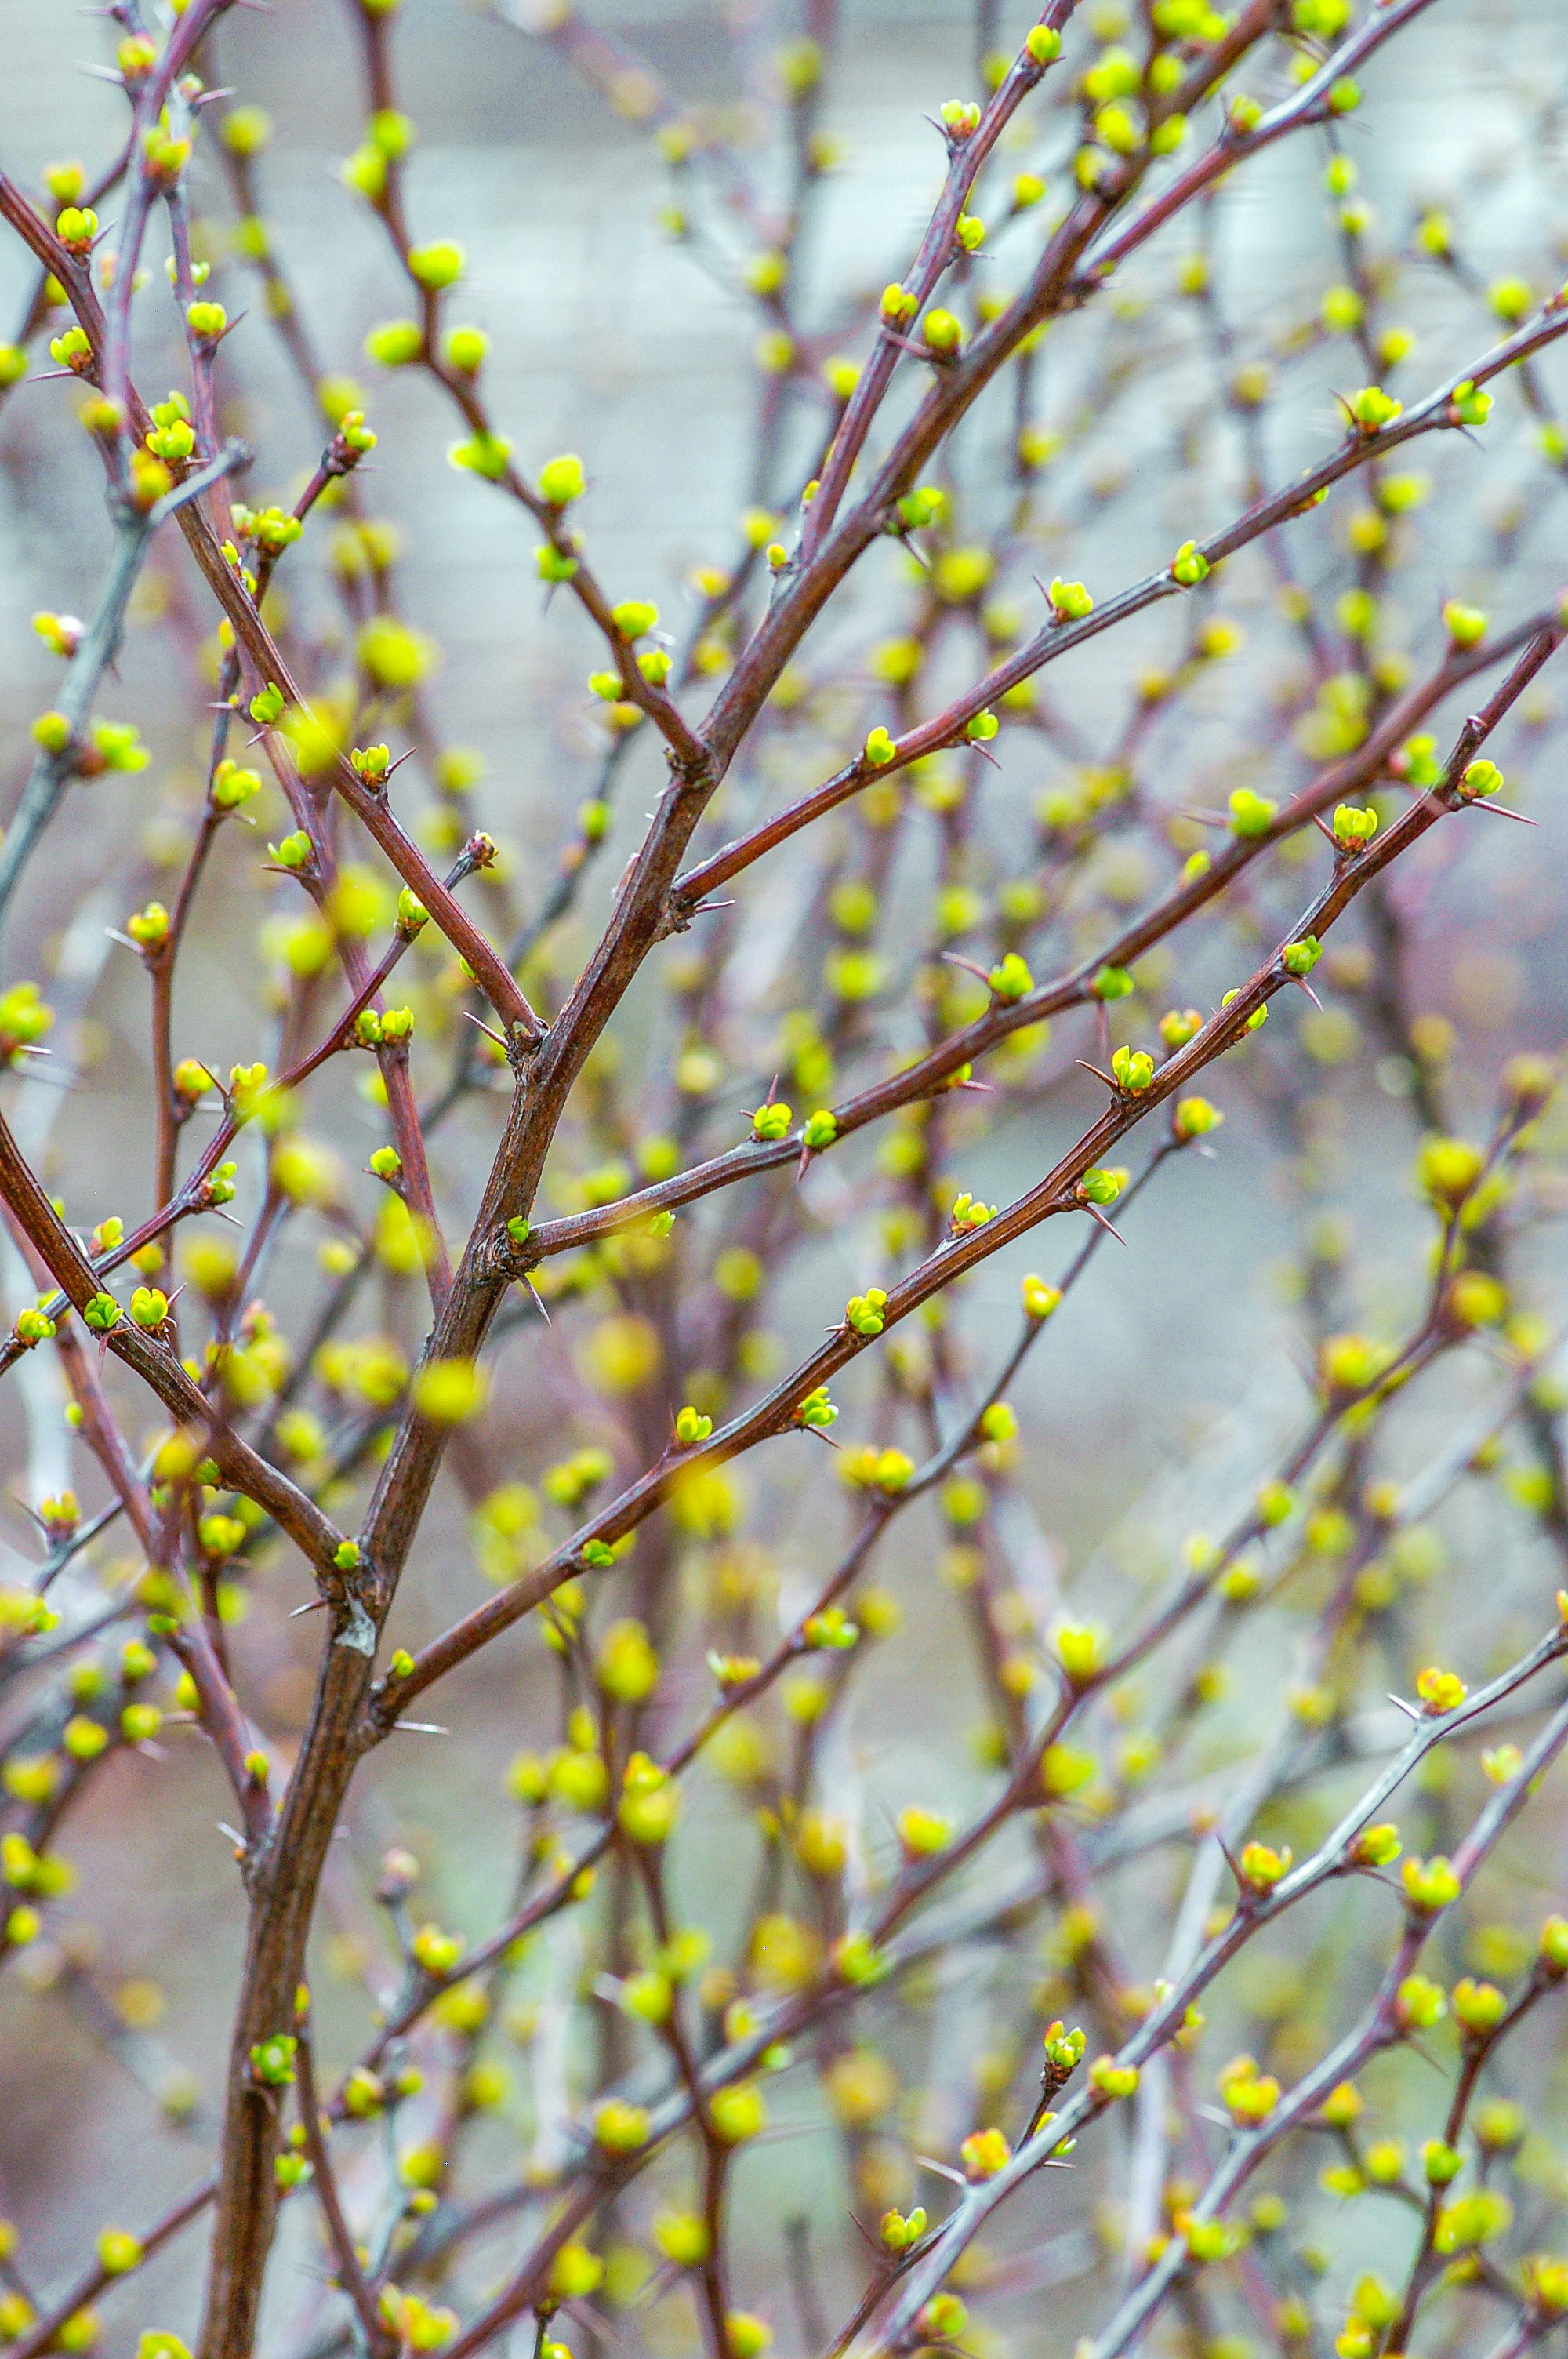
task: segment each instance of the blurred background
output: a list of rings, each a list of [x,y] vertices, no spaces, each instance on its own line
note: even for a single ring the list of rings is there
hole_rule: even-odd
[[[1410,1173],[1425,1119],[1423,1057],[1452,1119],[1484,1132],[1503,1064],[1521,1049],[1558,1054],[1568,1025],[1563,714],[1568,691],[1550,669],[1495,751],[1533,831],[1487,821],[1445,826],[1400,867],[1379,922],[1396,932],[1401,1006],[1380,1004],[1383,945],[1359,916],[1326,965],[1324,1011],[1301,1002],[1214,1080],[1227,1119],[1216,1161],[1186,1157],[1110,1246],[1014,1397],[1025,1429],[1005,1538],[1013,1579],[1044,1625],[1062,1594],[1119,1630],[1168,1577],[1193,1533],[1222,1531],[1309,1414],[1314,1328],[1400,1335],[1417,1320],[1431,1224]],[[574,22],[633,46],[649,76],[604,92],[573,70],[550,13],[412,0],[398,13],[398,99],[419,127],[406,177],[415,235],[460,240],[468,257],[460,313],[489,333],[484,397],[529,471],[557,450],[584,454],[599,578],[685,634],[703,595],[693,569],[735,565],[746,511],[783,512],[829,413],[798,390],[770,451],[757,432],[767,322],[747,284],[757,223],[786,187],[776,58],[801,27],[772,0],[588,0]],[[953,544],[1006,542],[994,595],[1031,616],[1053,571],[1098,596],[1166,560],[1330,448],[1366,369],[1324,299],[1346,276],[1315,136],[1286,141],[1152,244],[1105,301],[1052,328],[1029,398],[1049,454],[1020,486],[1011,394],[985,404],[957,439]],[[558,598],[546,608],[527,518],[446,460],[455,426],[416,370],[377,370],[366,332],[408,307],[380,225],[341,183],[365,115],[352,12],[321,0],[234,11],[208,71],[273,119],[255,175],[274,245],[321,369],[356,384],[381,440],[358,489],[395,532],[401,614],[439,650],[420,693],[442,743],[473,748],[483,775],[463,806],[503,845],[504,871],[482,913],[498,938],[546,897],[606,742],[582,684],[596,650],[580,615]],[[93,1785],[63,1844],[78,1872],[0,1990],[0,2212],[16,2222],[36,2285],[58,2289],[105,2221],[135,2226],[198,2176],[211,2152],[244,1913],[207,1748],[174,1726]],[[1289,582],[1260,550],[1238,560],[1204,609],[1232,642],[1139,743],[1137,814],[1091,861],[1074,854],[1054,938],[1074,957],[1204,841],[1191,816],[1244,785],[1278,800],[1356,739],[1359,673],[1384,692],[1437,661],[1444,599],[1485,607],[1501,628],[1537,610],[1567,581],[1563,458],[1549,429],[1568,379],[1555,353],[1476,436],[1416,448],[1430,495],[1398,527],[1374,632],[1349,627],[1342,601],[1365,578],[1346,519],[1363,505],[1349,489],[1290,535]],[[12,1118],[81,1226],[146,1211],[152,1173],[145,980],[109,934],[149,892],[166,890],[203,792],[211,619],[176,538],[166,534],[138,593],[116,678],[100,703],[144,734],[149,769],[73,789],[8,921],[3,982],[35,976],[62,1012],[50,1071],[13,1084]],[[1357,234],[1384,317],[1414,338],[1390,374],[1407,402],[1502,332],[1493,289],[1519,278],[1539,298],[1568,254],[1568,66],[1557,0],[1439,0],[1365,75],[1366,103],[1336,136],[1368,210]],[[513,1636],[438,1694],[455,1734],[385,1747],[362,1774],[327,1878],[319,1938],[322,2043],[335,2071],[362,2045],[396,1962],[370,1894],[392,1843],[420,1862],[421,1916],[485,1933],[503,1915],[517,1864],[504,1765],[556,1712],[555,1668],[537,1640]],[[1029,13],[966,0],[845,0],[818,126],[834,158],[813,201],[796,299],[817,354],[863,355],[881,289],[908,262],[940,183],[945,100],[1021,38]],[[941,1516],[917,1508],[877,1576],[905,1623],[837,1723],[821,1767],[885,1850],[889,1813],[914,1799],[968,1815],[989,1789],[972,1724],[985,1709]],[[110,532],[70,385],[27,382],[0,414],[0,768],[18,788],[57,672],[28,619],[38,609],[88,614]],[[615,1029],[622,1089],[642,1125],[676,1131],[694,1154],[736,1136],[777,1063],[815,907],[852,861],[856,820],[778,867],[766,918],[731,939],[718,1074],[684,1103],[660,1080],[667,978],[639,986]],[[1531,1639],[1562,1578],[1528,1450],[1432,1519],[1433,1566],[1347,1707],[1375,1718],[1383,1690],[1440,1658],[1480,1679]],[[1041,710],[1002,739],[976,854],[996,877],[1069,836],[1062,802],[1122,757],[1138,679],[1191,656],[1186,615],[1166,606],[1048,674]],[[789,2284],[784,2223],[806,2220],[831,2320],[854,2298],[845,2211],[870,2182],[816,2090],[780,2082],[780,2126],[741,2167],[736,2274],[788,2352],[809,2345]],[[1050,1931],[957,1946],[920,1992],[897,2149],[949,2155],[1032,1993],[1053,1971]],[[806,647],[794,715],[726,790],[728,814],[825,777],[886,715],[874,650],[907,626],[912,591],[891,549]],[[211,149],[191,175],[200,244],[227,305],[223,419],[256,453],[244,497],[292,500],[319,456],[324,424],[232,246],[233,194]],[[89,70],[109,54],[104,27],[56,0],[4,9],[0,166],[29,190],[62,158],[97,171],[116,149],[123,98]],[[180,973],[176,1049],[221,1066],[268,1052],[262,845],[284,808],[269,787],[255,836],[220,844]],[[1115,2294],[1113,2188],[1032,2191],[1003,2215],[991,2346],[1056,2353]],[[808,1347],[866,1278],[886,1192],[871,1145],[824,1167],[757,1320],[781,1357]],[[510,2093],[480,2127],[474,2184],[544,2166],[557,2152],[579,2057],[539,2052],[539,2029],[592,1975],[591,1939],[563,1924],[522,1968]],[[1098,1104],[1092,1031],[1065,1022],[1048,1053],[959,1135],[955,1177],[989,1201],[1007,1201],[1081,1132]],[[565,1443],[602,1439],[573,1314],[503,1345],[478,1491],[535,1483]],[[786,1619],[829,1563],[844,1515],[828,1472],[759,1460],[732,1547]],[[1139,1009],[1213,1003],[1308,893],[1311,843],[1139,970]],[[42,1353],[0,1393],[5,1580],[26,1584],[38,1547],[24,1506],[70,1485],[99,1503]],[[309,1704],[313,1626],[287,1612],[306,1596],[297,1563],[256,1582],[235,1653],[251,1706],[285,1758]],[[1195,1759],[1195,1792],[1276,1726],[1303,1599],[1255,1617]],[[733,1942],[751,1811],[731,1780],[696,1786],[676,1864],[682,1907]],[[466,1527],[475,1484],[445,1485],[411,1569],[391,1636],[416,1645],[486,1593]],[[652,744],[634,743],[579,907],[540,952],[547,994],[575,973],[662,780]],[[1505,1957],[1563,1894],[1561,1798],[1487,1878],[1468,1962]],[[1379,1470],[1395,1482],[1429,1469],[1498,1397],[1498,1353],[1448,1364],[1400,1412]],[[1561,1125],[1509,1235],[1510,1285],[1553,1332],[1563,1298]],[[1294,1940],[1250,1961],[1231,1998],[1238,2044],[1265,2044],[1285,2022],[1310,2056],[1314,1996]],[[106,2348],[189,2328],[200,2231],[102,2305]],[[330,2339],[322,2263],[304,2206],[292,2207],[269,2286],[268,2336],[277,2348]],[[1011,1332],[1022,1270],[1062,1265],[1054,1234],[989,1264],[957,1319],[979,1382]],[[1141,1973],[1156,1971],[1183,1859],[1147,1858],[1110,1879],[1106,1902]],[[1563,2194],[1564,2087],[1559,2017],[1541,2025],[1531,2082],[1542,2218]],[[341,654],[330,566],[307,549],[287,574],[287,626],[325,679]],[[449,1234],[472,1212],[496,1132],[482,1100],[432,1146]],[[180,380],[159,226],[135,349],[148,397]],[[287,1330],[300,1327],[319,1281],[322,1229],[294,1223],[268,1271],[267,1296]],[[384,1129],[347,1082],[319,1091],[309,1124],[357,1177]],[[124,1592],[124,1545],[98,1544],[60,1584],[61,1609],[83,1618]],[[899,967],[865,1020],[863,1060],[908,1049],[917,996]],[[678,2303],[614,2312],[605,2348],[695,2348]],[[1322,2201],[1340,2302],[1388,2232]],[[1018,285],[1039,239],[1027,213],[989,242],[968,293]],[[967,679],[1016,635],[1006,614],[946,641],[930,682]],[[1064,186],[1073,142],[1032,116],[1004,160]],[[1360,1900],[1325,1904],[1309,1939],[1335,1962],[1377,1920]],[[1432,2105],[1417,2059],[1390,2059],[1379,2098],[1397,2123]],[[1471,1767],[1422,1804],[1433,1843],[1484,1791]],[[1075,38],[1087,62],[1139,13],[1088,0]],[[660,1704],[677,1729],[700,1707],[700,1651],[672,1671]],[[14,241],[0,249],[0,321],[19,317],[32,281]],[[558,1205],[596,1152],[587,1114],[564,1140]],[[468,2299],[500,2277],[506,2231],[470,2256]],[[440,794],[416,763],[406,786],[440,839]],[[1288,87],[1281,50],[1242,79],[1266,101]],[[919,908],[934,858],[917,845],[896,907]],[[660,121],[687,126],[697,161],[672,168]],[[1201,240],[1213,299],[1178,291]],[[116,1391],[133,1437],[155,1430],[149,1404]],[[416,1338],[417,1300],[389,1294],[388,1323]],[[0,1693],[7,1742],[23,1724],[29,1690]],[[1326,654],[1303,655],[1302,601],[1321,619]],[[1454,225],[1446,257],[1420,225],[1439,210]],[[1468,705],[1452,697],[1433,721],[1444,744]]]

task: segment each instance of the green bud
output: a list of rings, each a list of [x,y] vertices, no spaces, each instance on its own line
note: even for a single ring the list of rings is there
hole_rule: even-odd
[[[413,320],[397,320],[373,327],[366,336],[364,348],[369,358],[380,365],[389,367],[406,366],[418,358],[424,347],[423,329]]]
[[[1209,1135],[1224,1122],[1223,1113],[1201,1096],[1188,1096],[1178,1101],[1173,1113],[1173,1127],[1175,1136],[1184,1142]]]
[[[844,1316],[845,1323],[851,1331],[863,1338],[873,1338],[882,1332],[887,1295],[883,1289],[871,1288],[863,1295],[853,1295],[847,1303]]]
[[[1379,824],[1378,814],[1374,809],[1342,805],[1336,809],[1333,824],[1336,842],[1342,851],[1354,852],[1364,848],[1375,836]]]
[[[1442,609],[1442,618],[1453,644],[1460,648],[1476,645],[1484,637],[1488,625],[1488,618],[1483,611],[1452,599]]]
[[[586,490],[586,480],[582,462],[577,455],[568,453],[552,460],[541,470],[538,487],[541,498],[551,506],[563,507],[583,495]]]
[[[1457,423],[1467,426],[1476,426],[1486,423],[1491,412],[1492,397],[1487,392],[1476,386],[1473,380],[1465,379],[1455,386],[1450,404],[1451,413]]]
[[[1378,386],[1364,387],[1353,397],[1350,406],[1352,417],[1364,432],[1374,434],[1394,420],[1402,412],[1402,403],[1386,393]]]
[[[1232,833],[1243,841],[1255,841],[1266,835],[1272,824],[1278,807],[1275,802],[1244,788],[1234,789],[1229,798],[1230,825]]]
[[[249,2059],[253,2079],[261,2085],[276,2088],[291,2085],[295,2079],[295,2060],[297,2050],[297,2040],[294,2035],[279,2034],[252,2047]]]
[[[448,334],[445,350],[449,364],[462,375],[470,375],[477,374],[487,358],[490,347],[490,338],[477,327],[454,327]]]
[[[1147,1089],[1152,1082],[1154,1071],[1154,1061],[1151,1053],[1123,1045],[1114,1052],[1111,1059],[1112,1073],[1119,1087],[1130,1094],[1137,1094]]]
[[[448,455],[449,462],[460,470],[473,473],[487,480],[497,481],[504,478],[510,466],[513,446],[509,438],[477,430],[470,439],[449,445]]]
[[[1489,760],[1478,759],[1467,765],[1459,781],[1459,791],[1464,800],[1470,801],[1491,796],[1500,790],[1505,782],[1504,776],[1498,767]]]
[[[452,241],[437,241],[409,250],[406,267],[418,285],[430,291],[439,291],[454,284],[462,276],[465,261],[463,248]]]
[[[989,971],[988,981],[994,996],[1002,1004],[1012,1005],[1025,997],[1033,989],[1033,978],[1026,962],[1017,951],[1010,951]]]

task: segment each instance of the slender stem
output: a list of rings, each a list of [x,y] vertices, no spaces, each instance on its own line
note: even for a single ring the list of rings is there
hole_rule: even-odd
[[[389,2354],[395,2348],[395,2339],[389,2330],[367,2280],[343,2208],[329,2148],[316,2085],[310,2026],[308,2016],[299,2019],[296,2057],[298,2112],[317,2195],[330,2244],[339,2281],[350,2299],[371,2353],[379,2354]]]

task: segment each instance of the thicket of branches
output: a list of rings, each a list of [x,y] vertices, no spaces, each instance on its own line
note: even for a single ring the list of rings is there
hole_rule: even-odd
[[[971,89],[932,111],[935,201],[884,289],[844,284],[820,225],[838,166],[835,0],[779,11],[765,81],[731,116],[696,110],[563,0],[526,25],[648,133],[671,235],[733,290],[756,372],[751,507],[687,582],[609,581],[595,560],[595,452],[530,449],[492,399],[460,223],[432,219],[398,69],[397,0],[347,6],[364,107],[332,204],[384,230],[384,315],[365,343],[300,307],[268,217],[267,119],[224,75],[228,0],[109,9],[124,147],[0,195],[31,289],[0,370],[7,417],[103,479],[109,528],[96,603],[36,618],[59,674],[22,757],[2,850],[0,1191],[12,1242],[7,1446],[23,1470],[63,1408],[75,1491],[33,1495],[37,1566],[0,1591],[3,1948],[41,1990],[92,1984],[73,1925],[72,1812],[155,1755],[206,1746],[224,1777],[248,1932],[223,2087],[164,2093],[211,2165],[171,2210],[88,2226],[77,2274],[52,2282],[0,2234],[0,2332],[12,2359],[141,2339],[142,2358],[280,2351],[881,2352],[1087,2351],[1523,2353],[1568,2320],[1558,2047],[1568,1948],[1551,1773],[1568,1737],[1568,1496],[1551,1233],[1561,967],[1527,947],[1549,870],[1514,803],[1555,780],[1563,302],[1543,244],[1495,268],[1487,222],[1543,213],[1563,92],[1523,89],[1501,154],[1424,158],[1429,182],[1364,196],[1363,92],[1424,66],[1445,14],[1429,0],[1054,0],[1033,25],[981,0]],[[1209,1191],[1274,1190],[1294,1245],[1284,1363],[1263,1408],[1249,1369],[1213,1527],[1067,1569],[1039,1522],[1099,1278],[1195,1157]],[[451,490],[503,571],[537,568],[542,633],[582,656],[549,866],[516,851],[517,791],[467,754],[384,510],[400,451],[368,422],[386,369],[452,419]],[[440,1859],[396,1846],[368,1870],[319,2043],[318,1887],[386,1746],[427,1746],[487,1863],[483,1921],[452,1922]],[[1318,259],[1299,284],[1259,286],[1234,255],[1235,206],[1285,148],[1319,194]],[[139,600],[165,649],[154,742],[200,730],[200,791],[161,786],[114,667]],[[125,1139],[123,1067],[91,1056],[92,1016],[128,956],[146,978],[142,1136]],[[276,336],[328,439],[232,434],[256,352]],[[318,1652],[302,1726],[268,1713],[253,1641],[298,1612]],[[505,1791],[462,1742],[487,1649],[507,1663]],[[178,2318],[142,2299],[142,2266],[179,2237],[191,2292]],[[438,1484],[472,1529],[462,1573],[429,1579]],[[81,844],[124,842],[108,942]],[[816,2141],[822,2202],[784,2192],[782,2133]],[[1454,948],[1480,875],[1491,897],[1489,963]],[[280,2231],[314,2271],[304,2300],[267,2264]]]

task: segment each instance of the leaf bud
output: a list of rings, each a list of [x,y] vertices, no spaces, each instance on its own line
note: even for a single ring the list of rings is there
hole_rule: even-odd
[[[1492,397],[1486,390],[1476,387],[1473,380],[1465,379],[1455,386],[1450,403],[1450,415],[1457,425],[1478,426],[1487,422],[1492,409]]]
[[[1032,1320],[1042,1321],[1051,1316],[1062,1300],[1062,1289],[1047,1283],[1033,1274],[1029,1274],[1022,1279],[1022,1300],[1025,1315]]]
[[[435,241],[410,249],[406,258],[409,272],[418,285],[429,291],[440,291],[453,285],[462,276],[465,261],[463,248],[453,241]]]
[[[1149,1052],[1123,1045],[1114,1051],[1110,1061],[1114,1078],[1122,1091],[1130,1095],[1137,1095],[1149,1088],[1154,1077],[1154,1060]]]
[[[1014,1005],[1033,990],[1033,980],[1030,968],[1019,952],[1011,950],[989,972],[987,979],[994,997],[1003,1005]]]
[[[1233,834],[1240,841],[1256,841],[1267,835],[1273,822],[1278,807],[1275,802],[1245,788],[1234,789],[1229,798],[1230,828]]]
[[[1341,804],[1335,810],[1333,824],[1336,843],[1342,852],[1353,853],[1370,842],[1378,832],[1379,817],[1374,808]]]
[[[210,795],[213,807],[220,811],[228,812],[239,809],[260,790],[262,780],[256,770],[242,767],[226,756],[214,768]]]
[[[1139,2068],[1130,2065],[1119,2065],[1113,2056],[1102,2055],[1090,2066],[1087,2077],[1090,2084],[1098,2093],[1114,2102],[1129,2097],[1136,2092],[1140,2078]]]
[[[1293,1853],[1287,1847],[1279,1850],[1260,1842],[1251,1842],[1244,1847],[1239,1856],[1238,1864],[1244,1882],[1258,1891],[1271,1891],[1288,1874]]]
[[[68,252],[80,256],[90,252],[99,228],[97,216],[92,209],[70,204],[61,209],[56,219],[56,234]]]
[[[1125,1174],[1115,1169],[1092,1167],[1086,1170],[1075,1191],[1082,1202],[1102,1207],[1115,1202],[1119,1196],[1125,1184]]]
[[[249,2057],[252,2079],[260,2086],[276,2088],[291,2085],[295,2079],[295,2062],[298,2042],[294,2035],[278,2034],[252,2047]]]
[[[1465,649],[1476,645],[1484,637],[1488,626],[1488,618],[1485,612],[1456,600],[1448,600],[1442,608],[1442,618],[1453,647]]]
[[[1432,1717],[1440,1717],[1456,1709],[1464,1701],[1466,1692],[1465,1683],[1454,1673],[1433,1667],[1427,1667],[1419,1673],[1415,1685],[1425,1713]]]
[[[1355,1837],[1348,1848],[1347,1857],[1354,1864],[1369,1867],[1383,1867],[1390,1864],[1400,1857],[1401,1846],[1398,1827],[1390,1822],[1381,1822],[1365,1828]]]
[[[1472,801],[1489,797],[1500,790],[1505,782],[1504,775],[1495,764],[1486,758],[1469,762],[1458,781],[1458,792],[1464,800]]]
[[[966,2177],[971,2183],[981,2182],[996,2177],[1011,2158],[1011,2148],[1004,2132],[993,2127],[973,2132],[964,2138],[960,2147],[960,2158]]]
[[[1454,1987],[1451,2002],[1454,2017],[1465,2032],[1474,2035],[1484,2035],[1496,2029],[1508,2012],[1508,2001],[1503,1992],[1493,1984],[1466,1976],[1460,1979]]]
[[[1401,1864],[1400,1875],[1405,1896],[1413,1914],[1433,1916],[1458,1898],[1463,1886],[1449,1860],[1439,1854],[1426,1861],[1410,1855]]]
[[[1208,1135],[1225,1120],[1223,1113],[1202,1096],[1189,1096],[1177,1101],[1173,1116],[1173,1129],[1175,1136],[1184,1142]]]
[[[567,453],[550,461],[541,470],[538,485],[540,497],[550,506],[561,508],[582,496],[586,490],[586,478],[581,460],[575,453]]]

